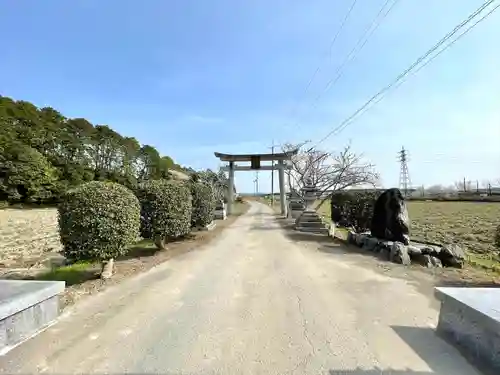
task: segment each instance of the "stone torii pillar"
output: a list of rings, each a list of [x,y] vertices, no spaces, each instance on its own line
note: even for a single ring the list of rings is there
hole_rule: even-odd
[[[233,208],[234,194],[234,162],[230,160],[229,165],[229,179],[227,197],[227,215],[231,215],[233,211],[232,208]]]
[[[285,182],[285,176],[284,172],[285,168],[285,164],[283,160],[279,160],[278,163],[279,178],[280,196],[280,202],[281,214],[285,216],[286,217],[287,216],[288,206],[286,201]]]

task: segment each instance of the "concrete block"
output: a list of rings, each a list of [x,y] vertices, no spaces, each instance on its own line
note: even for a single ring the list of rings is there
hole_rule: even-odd
[[[65,283],[58,281],[35,281],[13,280],[0,280],[0,352],[4,352],[35,334],[44,328],[58,317],[60,312],[59,303],[59,294],[64,291]]]
[[[226,208],[222,209],[216,209],[214,213],[214,219],[219,220],[225,220],[227,217],[227,212]]]
[[[441,302],[441,307],[437,329],[437,333],[459,349],[462,354],[472,363],[476,365],[482,370],[494,374],[500,374],[500,289],[496,288],[436,288],[436,296]]]

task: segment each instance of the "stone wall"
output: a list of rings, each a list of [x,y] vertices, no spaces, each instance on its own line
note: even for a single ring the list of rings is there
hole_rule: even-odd
[[[23,267],[30,267],[42,258],[48,253],[52,253],[60,251],[62,247],[59,240],[57,218],[57,210],[53,208],[46,208],[44,209],[12,209],[0,210],[0,268]]]

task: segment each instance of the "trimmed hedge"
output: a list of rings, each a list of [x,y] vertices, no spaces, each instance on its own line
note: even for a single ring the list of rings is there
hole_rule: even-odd
[[[163,248],[167,240],[185,236],[190,232],[191,224],[192,198],[189,183],[173,180],[152,180],[140,184],[136,192],[141,205],[141,234],[143,238],[154,239],[158,247]]]
[[[127,247],[137,241],[139,233],[140,219],[140,206],[138,200],[132,191],[117,183],[93,181],[82,185],[67,192],[64,196],[58,208],[58,217],[60,236],[64,255],[71,260],[95,260],[104,261],[117,257],[126,253]]]
[[[342,191],[333,194],[331,198],[331,217],[332,221],[343,227],[352,227],[357,232],[362,232],[370,229],[375,203],[380,194],[379,192],[373,192],[369,191],[365,192],[351,192]]]
[[[192,207],[191,226],[194,227],[203,227],[211,223],[214,219],[215,207],[215,196],[212,187],[206,183],[198,182],[191,182]]]

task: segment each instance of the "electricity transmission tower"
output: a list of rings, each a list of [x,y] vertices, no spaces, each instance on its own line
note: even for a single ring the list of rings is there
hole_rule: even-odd
[[[408,197],[411,192],[411,182],[409,173],[408,168],[408,155],[407,150],[405,150],[403,145],[402,149],[398,153],[398,159],[400,163],[399,187],[402,191],[405,197]]]

